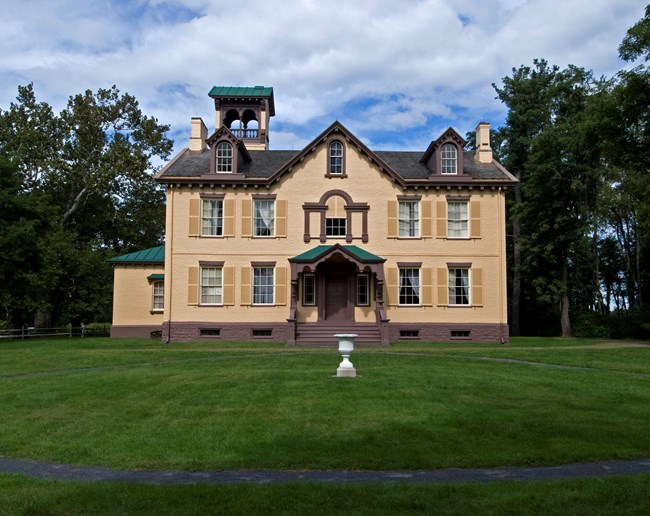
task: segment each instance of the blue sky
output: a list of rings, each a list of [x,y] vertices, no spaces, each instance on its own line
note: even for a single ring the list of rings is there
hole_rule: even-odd
[[[4,0],[0,30],[0,108],[6,108],[16,95],[17,87],[33,81],[38,99],[49,103],[59,111],[70,95],[86,90],[114,85],[138,98],[144,112],[170,125],[176,152],[187,145],[191,116],[201,116],[211,131],[214,127],[213,103],[207,94],[213,85],[242,86],[273,86],[277,115],[271,120],[270,143],[273,149],[299,149],[337,119],[372,148],[387,150],[423,150],[450,125],[463,135],[484,120],[497,127],[504,121],[505,109],[496,98],[492,84],[511,74],[512,69],[540,57],[562,67],[570,63],[610,77],[626,65],[617,58],[617,49],[627,29],[643,16],[645,1],[631,0],[249,0],[242,2],[215,0],[145,0],[123,1],[95,0]]]

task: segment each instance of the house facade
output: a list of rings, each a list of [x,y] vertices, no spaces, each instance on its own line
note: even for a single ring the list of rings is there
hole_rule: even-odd
[[[237,88],[215,87],[209,93],[215,104],[215,131],[210,135],[202,119],[193,118],[190,142],[155,178],[167,188],[166,241],[162,285],[164,294],[162,315],[153,311],[154,298],[152,272],[125,259],[115,265],[115,316],[125,312],[120,306],[140,287],[149,301],[146,317],[158,317],[146,324],[134,309],[131,317],[113,317],[113,335],[143,334],[153,325],[165,341],[208,339],[243,341],[266,339],[294,344],[335,344],[335,333],[357,333],[357,343],[386,344],[402,340],[441,341],[508,341],[505,240],[505,190],[517,180],[492,158],[488,124],[480,123],[476,130],[476,152],[465,152],[465,140],[451,127],[420,152],[373,151],[338,121],[333,123],[301,150],[283,151],[268,149],[270,119],[275,113],[272,87]],[[140,270],[141,279],[121,279],[122,273]]]

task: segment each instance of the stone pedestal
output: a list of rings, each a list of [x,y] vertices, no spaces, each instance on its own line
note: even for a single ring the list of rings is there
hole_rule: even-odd
[[[337,370],[337,377],[356,377],[356,370],[349,359],[350,355],[354,349],[354,339],[359,335],[355,334],[335,334],[334,336],[339,340],[339,353],[344,357]]]

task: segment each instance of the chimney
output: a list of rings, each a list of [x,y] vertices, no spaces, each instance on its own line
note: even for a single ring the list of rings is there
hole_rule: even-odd
[[[200,117],[193,117],[191,120],[191,135],[189,141],[189,150],[192,151],[201,152],[207,148],[206,142],[207,136],[207,128],[206,126]]]
[[[492,162],[492,150],[490,146],[490,124],[486,122],[480,122],[476,128],[475,132],[476,134],[476,153],[475,155],[479,163],[484,164],[488,164]]]

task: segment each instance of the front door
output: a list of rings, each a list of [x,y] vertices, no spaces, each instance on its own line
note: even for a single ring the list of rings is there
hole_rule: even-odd
[[[348,277],[344,274],[327,274],[325,281],[325,319],[336,321],[348,319]]]

